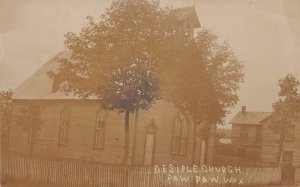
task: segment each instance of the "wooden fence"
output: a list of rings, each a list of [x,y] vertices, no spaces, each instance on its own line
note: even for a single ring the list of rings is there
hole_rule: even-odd
[[[300,167],[296,167],[295,172],[295,182],[299,187],[300,185]]]
[[[2,158],[2,174],[3,180],[12,181],[25,181],[42,184],[45,186],[49,184],[53,186],[66,187],[145,187],[172,187],[223,186],[234,186],[242,181],[244,186],[251,186],[273,184],[279,184],[281,172],[279,168],[241,168],[241,173],[229,173],[225,174],[221,172],[202,172],[196,173],[192,172],[174,173],[167,173],[163,172],[155,173],[153,167],[135,166],[126,167],[118,165],[104,164],[97,163],[47,159],[43,158],[35,158],[23,156],[4,155]]]

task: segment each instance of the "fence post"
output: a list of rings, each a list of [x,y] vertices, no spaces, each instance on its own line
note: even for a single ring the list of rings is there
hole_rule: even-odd
[[[2,134],[3,118],[4,113],[3,115],[3,112],[2,103],[0,103],[0,187],[1,187],[3,181],[2,180],[2,139],[3,141]]]
[[[282,184],[291,185],[295,183],[295,167],[294,167],[290,164],[288,165],[286,165],[282,166],[281,171],[281,182]]]
[[[125,183],[125,186],[123,187],[129,187],[129,183],[128,185],[129,179],[129,168],[127,164],[125,166],[125,181],[124,179]]]

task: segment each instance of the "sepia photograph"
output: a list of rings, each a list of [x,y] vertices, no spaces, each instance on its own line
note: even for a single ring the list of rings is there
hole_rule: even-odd
[[[300,0],[0,0],[0,183],[0,187],[300,187]]]

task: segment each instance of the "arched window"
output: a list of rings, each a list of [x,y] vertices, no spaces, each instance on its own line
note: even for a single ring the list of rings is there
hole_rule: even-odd
[[[60,122],[59,139],[59,145],[67,145],[68,143],[69,128],[70,124],[70,110],[69,108],[65,108],[65,110],[64,108],[61,114]]]
[[[95,149],[104,149],[105,138],[106,120],[107,115],[107,111],[103,110],[100,110],[97,115],[95,131],[94,146]]]
[[[185,114],[179,113],[174,119],[173,123],[172,142],[172,146],[171,150],[172,154],[185,155],[186,153],[187,148],[188,130],[188,121],[184,115]]]
[[[186,36],[190,36],[192,33],[192,28],[190,24],[186,24],[185,33]]]

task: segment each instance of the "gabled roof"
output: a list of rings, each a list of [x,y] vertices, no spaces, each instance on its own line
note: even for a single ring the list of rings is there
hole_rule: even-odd
[[[195,6],[187,6],[189,7],[185,7],[174,9],[172,11],[173,15],[174,13],[175,19],[179,22],[181,22],[187,20],[191,18],[193,21],[194,26],[195,28],[199,28],[201,26],[195,9]]]
[[[16,89],[13,94],[13,99],[80,99],[80,98],[71,94],[66,93],[61,90],[55,91],[57,92],[52,93],[52,86],[53,80],[48,77],[47,72],[51,71],[55,71],[58,70],[59,66],[59,61],[58,63],[57,58],[70,58],[71,54],[71,52],[67,51],[62,51],[55,56],[51,59],[34,73],[24,82],[18,87]]]
[[[272,113],[270,112],[244,112],[240,111],[239,113],[235,115],[233,119],[228,123],[233,124],[237,124],[254,125],[260,125],[262,121],[269,117]]]
[[[52,86],[53,80],[48,77],[47,72],[57,70],[59,67],[59,63],[57,62],[57,58],[70,58],[72,52],[68,51],[62,51],[55,56],[39,69],[16,89],[13,94],[13,99],[81,99],[73,94],[67,94],[61,90],[55,91],[57,92],[52,93]],[[196,28],[200,27],[200,23],[194,6],[188,6],[190,7],[185,7],[172,10],[176,20],[179,22],[182,22],[189,19],[193,20],[194,27]],[[94,97],[89,99],[95,99]]]

